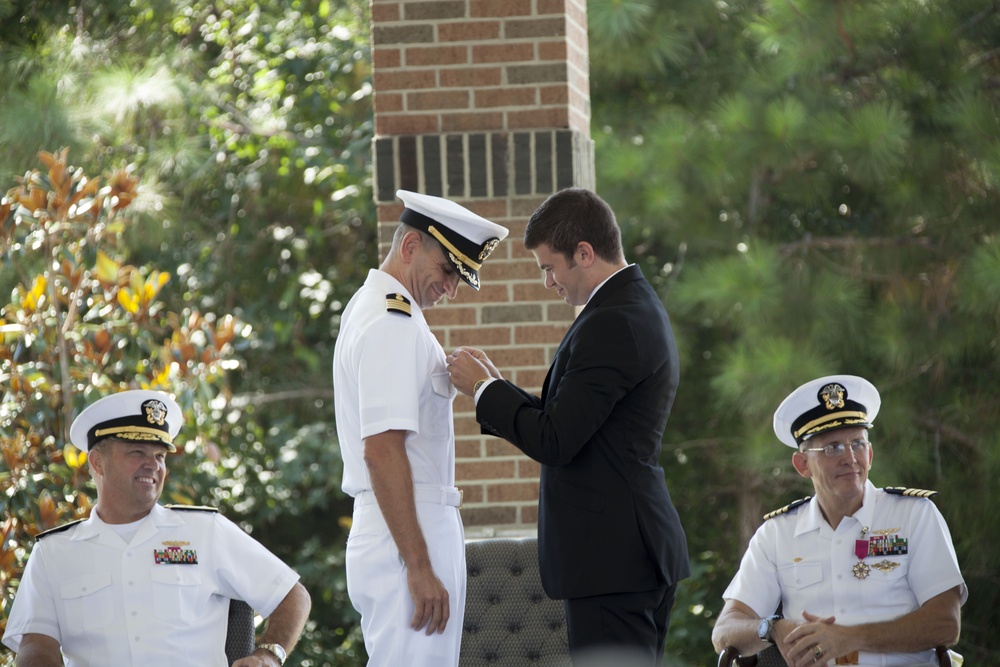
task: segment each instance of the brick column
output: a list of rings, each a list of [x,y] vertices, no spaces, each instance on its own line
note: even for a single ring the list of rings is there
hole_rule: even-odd
[[[539,392],[553,354],[575,312],[544,287],[532,255],[523,248],[523,230],[528,217],[549,194],[569,186],[594,187],[593,150],[590,134],[589,79],[585,0],[372,0],[373,78],[375,94],[374,187],[383,253],[402,210],[393,193],[399,188],[447,197],[512,230],[483,267],[480,293],[463,284],[455,301],[440,304],[426,315],[446,352],[461,344],[484,348],[507,378],[531,391]],[[458,485],[464,490],[463,517],[469,534],[530,530],[536,525],[539,466],[506,442],[480,435],[472,400],[460,395],[455,404]]]

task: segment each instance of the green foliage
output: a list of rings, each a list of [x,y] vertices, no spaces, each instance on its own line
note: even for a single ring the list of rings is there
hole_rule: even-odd
[[[688,529],[695,575],[680,589],[667,651],[670,664],[714,665],[709,636],[721,594],[760,515],[808,492],[770,431],[770,412],[792,387],[821,373],[854,372],[874,380],[885,400],[876,432],[875,482],[937,488],[972,595],[963,612],[962,650],[969,664],[990,665],[989,630],[997,624],[997,552],[982,541],[999,527],[981,509],[996,500],[1000,259],[998,223],[1000,14],[980,1],[589,0],[591,85],[599,190],[617,210],[628,252],[660,290],[673,318],[682,357],[682,381],[663,452],[670,489]],[[343,546],[350,505],[341,495],[329,371],[340,311],[376,256],[369,175],[371,124],[367,3],[344,0],[81,0],[0,0],[0,183],[10,184],[35,164],[36,152],[67,145],[83,173],[123,173],[136,182],[127,224],[108,223],[102,239],[116,279],[98,281],[96,236],[74,251],[15,229],[4,213],[0,292],[10,296],[0,326],[8,366],[21,374],[4,378],[0,419],[6,444],[0,483],[16,489],[4,514],[7,545],[13,524],[47,526],[86,511],[88,478],[62,448],[67,417],[90,399],[82,392],[65,399],[66,386],[98,393],[176,368],[189,374],[167,376],[189,411],[189,451],[171,461],[171,496],[218,505],[302,573],[315,602],[310,626],[289,664],[355,666],[366,659],[343,581]],[[84,277],[94,299],[60,342],[54,320],[71,312],[52,293]],[[233,333],[221,361],[203,363],[201,355],[229,325]],[[0,553],[5,588],[27,553],[18,548]],[[159,284],[155,297],[126,315],[116,293],[135,296]],[[82,350],[64,374],[58,351]],[[42,477],[16,474],[21,469],[45,469]]]
[[[155,344],[125,343],[121,351],[138,359],[172,345],[179,356],[188,350],[175,335],[212,342],[215,329],[229,321],[234,328],[235,363],[191,379],[181,404],[189,408],[192,455],[172,461],[170,499],[215,504],[300,572],[314,599],[306,646],[294,654],[289,664],[350,665],[364,662],[355,613],[347,601],[341,561],[351,506],[339,490],[340,464],[334,431],[330,367],[340,311],[376,256],[368,155],[372,128],[367,4],[332,0],[251,1],[107,0],[69,3],[20,0],[9,11],[21,20],[0,22],[0,180],[9,183],[54,141],[69,147],[84,172],[114,171],[127,165],[140,184],[130,210],[133,222],[119,230],[116,261],[157,270],[171,279],[158,294]],[[11,293],[23,280],[6,261],[0,269],[0,291]],[[119,362],[113,368],[118,377],[151,373],[147,364]],[[42,261],[39,254],[25,251],[24,258]],[[42,433],[60,433],[48,425]]]
[[[5,273],[16,277],[10,300],[0,307],[0,449],[4,455],[0,475],[3,541],[0,545],[0,581],[2,585],[0,633],[36,533],[87,515],[95,498],[86,465],[87,456],[68,443],[67,431],[75,414],[98,398],[128,388],[152,388],[174,393],[188,416],[185,433],[198,432],[195,417],[225,389],[227,369],[236,367],[242,327],[232,316],[206,316],[188,308],[179,313],[166,309],[161,294],[171,276],[150,266],[139,267],[121,262],[123,233],[136,221],[127,214],[142,195],[138,182],[125,169],[97,179],[67,162],[67,151],[39,154],[45,168],[28,172],[0,203],[0,254],[4,259]],[[180,473],[169,478],[164,493],[171,501],[191,503],[199,490],[211,487],[216,479],[193,469],[194,462],[211,456],[213,444],[202,435],[189,438],[175,468]]]
[[[979,519],[980,508],[997,494],[991,474],[1000,461],[991,445],[999,428],[994,377],[1000,369],[998,350],[998,154],[1000,13],[982,2],[828,2],[821,0],[691,3],[603,2],[616,8],[613,27],[591,14],[591,53],[609,54],[648,42],[648,27],[664,20],[683,28],[668,35],[687,56],[679,63],[663,59],[623,72],[619,65],[594,57],[591,69],[598,184],[620,217],[627,249],[661,290],[674,322],[683,358],[681,386],[667,434],[668,480],[689,531],[693,554],[717,552],[721,570],[731,573],[762,514],[810,491],[770,432],[771,413],[796,385],[822,374],[842,372],[865,375],[879,387],[885,402],[875,430],[875,483],[937,488],[972,595],[963,612],[961,651],[969,664],[996,664],[988,629],[997,625],[996,550],[973,545],[975,537],[1000,530],[996,518]],[[715,591],[707,606],[718,611],[727,575],[704,583],[700,570],[686,586]],[[707,625],[691,636],[705,655],[700,664],[712,664]],[[720,528],[731,525],[732,540],[720,539]]]

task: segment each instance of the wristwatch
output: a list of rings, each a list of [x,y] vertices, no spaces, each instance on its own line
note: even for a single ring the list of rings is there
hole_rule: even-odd
[[[779,615],[772,615],[761,620],[758,626],[757,634],[760,640],[771,644],[775,644],[775,641],[773,637],[773,633],[775,622],[783,617]]]
[[[263,643],[257,645],[256,649],[264,649],[272,653],[279,661],[279,663],[283,665],[287,657],[287,654],[285,650],[280,644],[274,643]]]
[[[480,380],[475,383],[473,393],[473,397],[477,393],[484,383],[486,383],[489,379],[490,378],[486,378]]]

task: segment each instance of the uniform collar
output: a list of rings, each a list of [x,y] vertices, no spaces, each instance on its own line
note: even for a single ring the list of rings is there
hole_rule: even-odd
[[[872,527],[873,525],[876,497],[878,491],[872,482],[868,479],[866,480],[862,507],[854,514],[853,518],[863,527]]]
[[[796,536],[815,530],[821,530],[825,527],[832,530],[822,513],[818,499],[814,497],[804,508],[804,511],[800,511],[795,531]],[[861,508],[852,516],[844,517],[841,522],[842,527],[846,522],[856,521],[863,526],[870,526],[874,514],[875,498],[877,490],[870,480],[866,480],[863,499]]]
[[[121,540],[111,526],[103,521],[98,515],[97,511],[92,511],[90,516],[73,531],[70,540],[75,541],[97,539],[102,543],[112,541],[120,544]],[[155,535],[160,527],[182,525],[183,521],[176,515],[157,503],[144,519],[131,543],[136,544]]]

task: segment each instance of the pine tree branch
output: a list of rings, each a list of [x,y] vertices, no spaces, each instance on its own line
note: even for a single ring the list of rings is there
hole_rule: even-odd
[[[1000,1],[995,0],[991,6],[987,7],[977,14],[971,17],[967,20],[954,31],[954,36],[958,37],[967,32],[991,15],[1000,11]]]
[[[797,241],[782,245],[779,252],[786,257],[812,250],[845,250],[863,247],[865,248],[893,246],[913,246],[925,248],[931,248],[931,240],[925,237],[906,236],[888,237],[875,237],[865,238],[852,236],[842,237],[815,237],[808,235]]]
[[[853,63],[856,59],[856,52],[851,38],[844,27],[841,2],[838,0],[835,3],[835,9],[837,32],[845,46],[850,56],[849,62]]]
[[[962,67],[962,72],[967,72],[989,61],[1000,57],[1000,48],[995,48],[978,55],[974,57],[970,58],[969,62]]]
[[[939,434],[948,439],[961,443],[977,453],[982,454],[982,449],[981,442],[977,439],[952,426],[950,426],[934,418],[925,416],[918,416],[919,423],[933,433]]]

